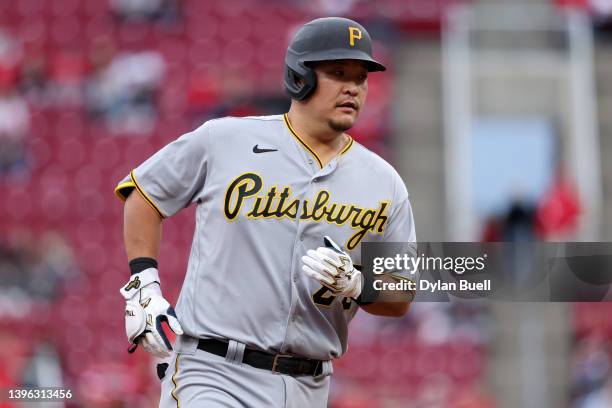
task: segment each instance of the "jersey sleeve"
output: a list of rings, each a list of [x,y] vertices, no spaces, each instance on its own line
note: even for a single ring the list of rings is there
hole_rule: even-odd
[[[412,208],[408,197],[406,196],[397,206],[392,213],[385,231],[384,240],[388,242],[416,242],[416,235]]]
[[[411,256],[416,256],[417,248],[415,226],[412,209],[408,195],[402,182],[401,197],[404,197],[394,209],[390,216],[388,225],[385,231],[384,241],[392,243],[402,243],[400,251]],[[419,273],[417,271],[397,270],[388,274],[400,279],[408,279],[417,282]]]
[[[115,194],[124,202],[133,190],[137,190],[147,202],[163,218],[170,217],[196,200],[197,193],[204,187],[209,160],[208,137],[209,129],[205,124],[192,132],[183,135],[161,149],[132,171],[115,187]]]

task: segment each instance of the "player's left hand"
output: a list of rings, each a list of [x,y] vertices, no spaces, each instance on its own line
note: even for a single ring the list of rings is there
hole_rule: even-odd
[[[332,291],[334,295],[347,297],[356,298],[361,294],[363,283],[363,278],[361,272],[354,268],[353,262],[348,254],[344,251],[329,237],[325,235],[324,240],[325,246],[317,248],[316,250],[309,250],[306,255],[302,257],[302,270],[306,275],[315,280]]]

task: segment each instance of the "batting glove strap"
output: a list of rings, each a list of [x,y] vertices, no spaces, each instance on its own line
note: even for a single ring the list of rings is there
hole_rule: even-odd
[[[157,286],[155,285],[149,285],[156,281],[159,285],[160,281],[158,271],[156,268],[150,268],[138,273],[131,276],[129,282],[120,289],[120,294],[124,297],[126,301],[132,299],[139,294],[142,289],[148,286]]]

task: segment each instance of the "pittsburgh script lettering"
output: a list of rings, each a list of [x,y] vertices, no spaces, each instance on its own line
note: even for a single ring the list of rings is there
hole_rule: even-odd
[[[224,201],[224,213],[227,219],[231,221],[235,220],[242,211],[243,206],[249,206],[244,215],[250,219],[280,219],[284,218],[295,219],[299,216],[301,220],[311,220],[315,222],[324,222],[341,226],[347,224],[356,231],[349,239],[345,246],[350,250],[355,248],[368,233],[383,234],[388,217],[387,212],[390,206],[390,201],[381,201],[377,208],[363,208],[353,204],[340,203],[331,201],[331,194],[325,190],[320,190],[312,201],[292,198],[291,186],[272,186],[264,191],[264,183],[261,177],[254,173],[245,173],[232,181],[227,188]],[[244,203],[250,198],[249,204]]]

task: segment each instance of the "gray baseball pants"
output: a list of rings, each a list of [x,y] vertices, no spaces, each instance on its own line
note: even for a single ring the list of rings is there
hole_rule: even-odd
[[[316,377],[308,376],[294,377],[260,369],[241,363],[244,345],[234,341],[230,341],[226,358],[197,349],[197,339],[184,335],[177,338],[174,354],[161,384],[160,408],[189,408],[246,407],[261,408],[266,407],[277,408],[327,408],[332,363],[328,362],[324,363],[322,374]]]

